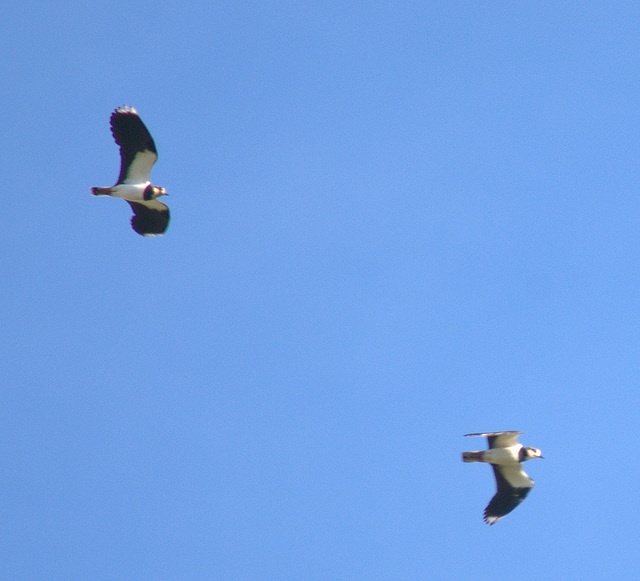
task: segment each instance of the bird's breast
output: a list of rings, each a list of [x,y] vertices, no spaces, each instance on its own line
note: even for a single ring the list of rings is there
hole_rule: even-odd
[[[136,184],[119,184],[113,187],[111,195],[120,198],[131,201],[144,201],[144,194],[145,190],[149,184],[149,182],[144,183]]]
[[[485,451],[484,456],[484,461],[494,464],[519,464],[519,457],[518,452],[521,447],[520,445],[503,448],[495,448]]]

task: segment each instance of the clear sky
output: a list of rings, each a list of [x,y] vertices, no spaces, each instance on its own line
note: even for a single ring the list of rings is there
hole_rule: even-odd
[[[344,579],[511,580],[636,578],[640,566],[638,497],[640,392],[640,113],[640,3],[634,2],[340,1],[8,2],[0,16],[1,194],[0,261],[0,576],[3,580]],[[107,122],[114,107],[135,106],[155,138],[160,156],[151,178],[168,189],[172,220],[165,237],[146,239],[132,232],[125,201],[91,197],[89,187],[114,184],[120,159]],[[491,528],[481,518],[495,487],[489,466],[461,463],[460,452],[485,445],[463,433],[521,429],[523,444],[541,448],[546,458],[526,464],[537,484],[523,505]]]

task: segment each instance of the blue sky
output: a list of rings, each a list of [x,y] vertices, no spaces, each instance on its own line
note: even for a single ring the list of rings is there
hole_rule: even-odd
[[[640,404],[640,213],[639,184],[640,5],[634,2],[162,2],[153,3],[9,2],[0,21],[0,101],[3,123],[0,318],[0,445],[1,579],[492,579],[633,579],[640,566],[636,439]],[[131,231],[126,202],[90,196],[89,187],[112,185],[120,163],[107,123],[112,110],[124,103],[137,107],[160,151],[153,182],[167,188],[173,220],[165,237],[147,240]],[[482,511],[495,490],[490,468],[460,462],[460,452],[482,444],[462,437],[464,433],[511,429],[524,431],[523,443],[541,448],[546,459],[526,465],[537,485],[522,506],[492,528],[482,522]]]

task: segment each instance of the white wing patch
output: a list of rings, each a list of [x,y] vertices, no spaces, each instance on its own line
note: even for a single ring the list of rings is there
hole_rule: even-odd
[[[155,199],[151,200],[145,201],[138,201],[137,203],[143,205],[152,210],[163,212],[167,212],[169,210],[168,206],[161,202]]]
[[[497,468],[508,483],[515,488],[533,488],[534,482],[524,471],[521,464],[516,465],[504,465],[496,466]]]
[[[150,173],[153,166],[157,159],[157,154],[146,149],[145,151],[137,152],[127,171],[125,178],[122,183],[127,184],[139,184],[147,182],[150,182]]]

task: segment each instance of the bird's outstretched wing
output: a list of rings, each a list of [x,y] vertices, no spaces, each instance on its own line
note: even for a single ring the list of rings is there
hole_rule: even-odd
[[[117,183],[141,183],[149,181],[151,169],[158,157],[156,147],[153,138],[145,125],[140,118],[135,108],[126,105],[115,110],[110,119],[112,133],[116,143],[120,146],[121,164],[120,174]]]
[[[494,448],[509,447],[518,444],[517,437],[524,432],[516,431],[503,431],[501,432],[477,433],[467,434],[464,436],[472,436],[487,437],[489,448]]]
[[[131,219],[132,228],[138,233],[145,236],[154,236],[164,234],[168,226],[170,215],[169,208],[164,204],[156,200],[151,200],[142,202],[128,202],[133,210],[134,215]]]
[[[497,485],[497,492],[489,503],[484,512],[484,518],[485,522],[491,525],[493,524],[515,509],[526,497],[532,489],[534,482],[524,471],[521,464],[504,466],[492,465]]]

